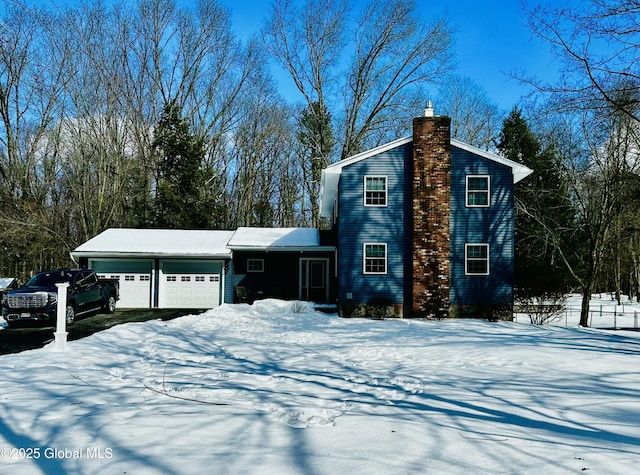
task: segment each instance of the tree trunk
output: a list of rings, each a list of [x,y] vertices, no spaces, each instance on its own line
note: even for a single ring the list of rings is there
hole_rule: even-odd
[[[579,325],[582,327],[589,327],[589,306],[591,297],[592,289],[592,283],[587,283],[582,290],[582,300],[581,307],[580,320]]]
[[[640,303],[640,260],[639,256],[634,253],[633,258],[633,271],[632,276],[633,274],[632,284],[635,294],[637,303]]]
[[[622,244],[623,241],[621,217],[618,215],[615,225],[615,237],[614,248],[615,252],[614,275],[615,297],[618,305],[621,305],[622,285]]]

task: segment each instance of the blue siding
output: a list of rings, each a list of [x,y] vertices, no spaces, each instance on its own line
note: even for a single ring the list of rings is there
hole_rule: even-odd
[[[455,305],[512,304],[513,294],[514,228],[513,176],[511,168],[452,146],[451,169],[451,288],[450,292],[451,304]],[[465,206],[466,175],[471,174],[490,175],[491,202],[489,208],[469,208]],[[465,243],[489,243],[490,273],[486,276],[465,276]]]
[[[339,184],[338,249],[339,302],[368,303],[373,300],[384,299],[393,304],[403,304],[406,297],[405,282],[408,269],[410,269],[410,247],[411,205],[407,203],[410,198],[412,151],[412,144],[409,143],[345,167],[342,171]],[[387,275],[363,274],[363,243],[387,243]],[[387,175],[388,198],[386,207],[364,207],[364,179],[365,175]],[[352,293],[352,299],[347,300],[347,293]]]
[[[338,231],[338,298],[341,303],[368,303],[382,298],[392,304],[405,304],[405,313],[411,309],[412,287],[412,254],[411,250],[412,218],[411,186],[412,174],[412,142],[345,167],[342,171],[338,192],[339,213],[336,227]],[[513,303],[514,222],[513,177],[510,167],[452,146],[451,151],[451,235],[450,304],[455,305],[498,305]],[[491,206],[487,208],[469,208],[465,206],[466,175],[489,175],[491,183]],[[465,244],[482,244],[489,243],[490,273],[486,276],[465,276]],[[364,206],[364,175],[384,175],[388,177],[388,205],[381,208]],[[368,275],[363,273],[363,246],[366,242],[387,244],[387,275]],[[349,292],[353,298],[346,299]]]
[[[233,260],[227,260],[226,263],[226,271],[224,283],[224,303],[233,303],[234,299],[234,278],[235,280],[234,271],[234,265]]]

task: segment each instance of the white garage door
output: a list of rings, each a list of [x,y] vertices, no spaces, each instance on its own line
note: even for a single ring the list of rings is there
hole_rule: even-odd
[[[220,302],[220,274],[196,274],[172,273],[163,275],[163,287],[160,292],[161,308],[196,308],[200,309],[211,308],[218,306]]]
[[[95,258],[89,260],[89,266],[95,270],[99,277],[112,278],[119,280],[119,290],[120,298],[117,304],[117,308],[148,308],[152,307],[152,285],[153,261],[148,259]]]
[[[120,297],[116,307],[121,308],[151,308],[151,275],[148,273],[132,273],[103,273],[97,274],[101,277],[113,278],[119,280],[119,289]]]

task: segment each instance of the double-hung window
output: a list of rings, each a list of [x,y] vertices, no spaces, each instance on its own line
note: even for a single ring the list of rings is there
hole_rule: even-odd
[[[468,175],[466,178],[466,207],[490,207],[490,175]]]
[[[364,206],[373,206],[382,207],[387,206],[387,176],[369,175],[364,176]]]
[[[465,244],[465,275],[489,275],[489,244]]]
[[[363,266],[364,274],[387,274],[387,243],[365,243],[363,247]]]

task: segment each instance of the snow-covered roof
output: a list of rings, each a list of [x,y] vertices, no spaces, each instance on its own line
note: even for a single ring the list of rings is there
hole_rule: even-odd
[[[310,249],[319,250],[320,246],[320,241],[319,230],[315,228],[274,228],[252,227],[240,227],[233,235],[228,244],[228,247],[233,250],[265,250],[269,249],[276,250],[299,250]]]
[[[321,193],[320,212],[321,216],[329,218],[332,216],[340,176],[344,167],[348,166],[392,149],[411,143],[413,139],[412,135],[404,138],[393,141],[350,157],[330,165],[323,170],[321,180]],[[519,182],[534,171],[521,164],[495,154],[480,149],[464,143],[455,139],[451,139],[450,143],[452,147],[458,148],[509,167],[512,169],[514,184]]]
[[[0,277],[0,289],[5,289],[11,285],[16,279],[12,277],[11,278],[5,277]]]
[[[231,253],[226,246],[234,231],[210,230],[178,230],[154,229],[109,228],[75,249],[71,254],[75,256],[98,256],[102,255],[117,256],[156,256],[179,257],[183,256],[202,257],[230,257]]]
[[[154,256],[177,257],[214,257],[231,258],[231,250],[321,250],[319,232],[317,228],[264,228],[242,227],[235,231],[201,230],[134,229],[130,228],[110,228],[78,247],[71,253],[73,257],[150,257]],[[333,246],[325,249],[333,250]]]

